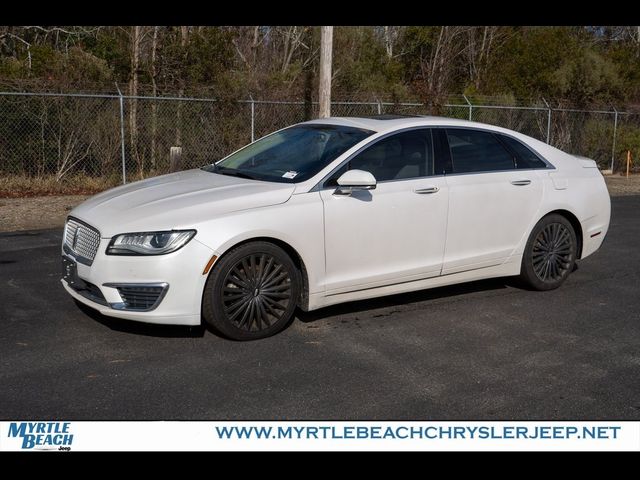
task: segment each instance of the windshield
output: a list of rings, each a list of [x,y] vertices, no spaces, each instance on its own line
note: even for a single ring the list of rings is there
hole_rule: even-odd
[[[267,136],[255,142],[214,164],[202,168],[206,171],[245,178],[278,182],[295,183],[309,179],[347,150],[375,132],[367,130],[337,125],[306,124],[291,127]]]

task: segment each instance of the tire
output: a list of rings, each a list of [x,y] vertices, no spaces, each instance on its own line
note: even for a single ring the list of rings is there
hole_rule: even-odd
[[[269,242],[257,241],[244,244],[229,251],[216,262],[204,288],[202,309],[205,322],[217,332],[228,338],[241,341],[261,339],[274,335],[287,327],[292,320],[301,293],[301,282],[300,273],[293,261],[283,249]]]
[[[557,214],[551,214],[544,217],[535,225],[527,242],[522,260],[520,279],[528,286],[533,289],[542,291],[556,289],[564,282],[573,270],[577,255],[577,239],[575,231],[572,225],[564,216]]]

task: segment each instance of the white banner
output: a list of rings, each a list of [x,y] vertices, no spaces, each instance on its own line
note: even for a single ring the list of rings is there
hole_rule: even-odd
[[[152,421],[146,422],[102,421],[44,421],[38,422],[0,422],[0,451],[395,451],[608,451],[640,451],[640,422],[607,421],[589,422],[567,421],[528,422],[452,421],[448,422],[402,421],[223,421]]]

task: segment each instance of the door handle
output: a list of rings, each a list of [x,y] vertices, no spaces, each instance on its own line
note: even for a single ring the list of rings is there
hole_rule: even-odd
[[[527,179],[523,179],[521,180],[517,180],[511,181],[511,184],[517,186],[525,186],[531,184],[531,180]]]
[[[439,187],[433,186],[432,187],[428,187],[420,189],[416,189],[415,188],[414,193],[419,194],[431,194],[436,193],[439,191]]]

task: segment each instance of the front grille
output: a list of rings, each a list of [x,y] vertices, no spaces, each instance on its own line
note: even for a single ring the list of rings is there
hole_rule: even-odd
[[[127,310],[147,311],[156,308],[169,285],[163,284],[158,285],[120,285],[116,286],[123,303],[119,308]]]
[[[64,240],[65,250],[72,254],[80,264],[82,263],[90,266],[95,258],[100,242],[100,234],[98,230],[84,223],[70,217],[67,221],[65,229],[65,236]]]

